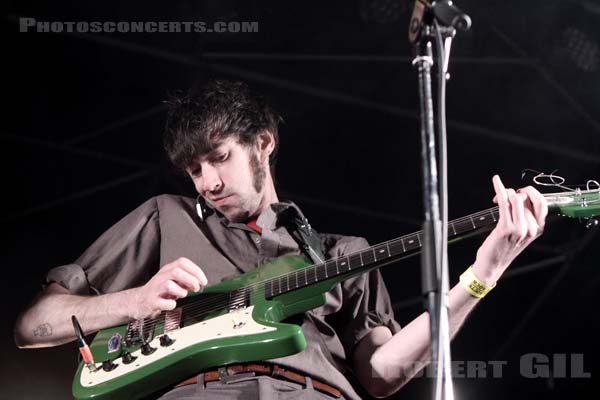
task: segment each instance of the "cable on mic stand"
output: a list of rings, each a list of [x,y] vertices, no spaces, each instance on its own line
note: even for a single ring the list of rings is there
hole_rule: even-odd
[[[420,108],[420,124],[425,220],[423,226],[424,238],[422,258],[422,290],[430,317],[431,337],[431,362],[437,373],[434,383],[434,399],[454,400],[451,365],[448,302],[449,279],[447,253],[447,234],[448,216],[447,193],[447,148],[445,110],[445,82],[449,78],[448,70],[451,42],[457,30],[468,30],[471,24],[471,18],[447,0],[432,2],[416,0],[409,27],[409,41],[414,44],[415,54],[413,65],[418,69]],[[431,68],[434,64],[432,44],[432,40],[436,40],[436,46],[438,81],[438,134],[439,150],[436,152],[436,139],[434,131],[434,116],[431,83]],[[437,156],[440,160],[440,169],[437,168]]]

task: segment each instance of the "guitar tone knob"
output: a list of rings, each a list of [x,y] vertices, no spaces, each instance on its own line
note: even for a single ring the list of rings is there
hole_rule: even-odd
[[[174,340],[169,337],[169,336],[165,334],[161,336],[159,340],[162,347],[167,347],[174,343]]]
[[[151,354],[155,352],[156,350],[156,348],[151,347],[149,343],[147,342],[142,345],[141,350],[142,354],[146,356]]]
[[[125,364],[129,364],[131,363],[137,359],[138,358],[134,356],[129,352],[125,352],[122,357],[123,363]]]

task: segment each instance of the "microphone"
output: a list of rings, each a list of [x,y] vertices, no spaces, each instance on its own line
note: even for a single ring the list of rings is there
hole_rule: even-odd
[[[433,10],[434,17],[444,25],[455,28],[455,29],[465,31],[469,29],[471,25],[471,18],[456,6],[454,6],[452,0],[441,0],[433,3],[432,12]]]

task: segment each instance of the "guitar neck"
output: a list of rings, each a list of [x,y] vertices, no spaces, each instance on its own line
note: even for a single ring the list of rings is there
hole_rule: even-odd
[[[354,275],[368,271],[416,254],[421,250],[424,240],[423,230],[394,239],[372,246],[364,250],[316,264],[270,279],[265,285],[267,297],[272,297],[341,276],[345,279]],[[448,222],[448,242],[454,242],[468,236],[489,230],[495,226],[499,218],[499,209],[498,206],[459,218]],[[582,194],[592,196],[590,201],[598,202],[598,190],[593,191],[544,194],[550,211],[556,213],[573,217],[585,217],[587,214],[579,214],[581,207],[589,208],[585,198],[581,198]]]
[[[305,287],[340,276],[348,277],[392,263],[417,253],[421,250],[424,240],[424,234],[423,230],[372,246],[364,250],[316,264],[273,278],[266,282],[266,297],[272,297]],[[477,233],[492,228],[498,220],[499,214],[498,206],[448,222],[448,240],[455,241],[465,236]]]
[[[399,260],[418,253],[425,238],[422,230],[368,248],[351,254],[306,267],[265,281],[266,295],[272,297],[338,277],[345,279],[356,274],[365,272]],[[571,189],[564,192],[543,194],[547,201],[549,212],[573,218],[588,219],[600,215],[600,188],[591,189],[585,190]],[[499,218],[499,207],[495,207],[448,222],[448,240],[453,242],[467,236],[493,228]]]

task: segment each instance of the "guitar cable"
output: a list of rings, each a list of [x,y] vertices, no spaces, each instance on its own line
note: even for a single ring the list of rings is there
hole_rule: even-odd
[[[83,331],[75,315],[71,317],[77,340],[79,347],[79,351],[82,357],[85,364],[90,371],[94,371],[98,369],[95,364],[92,354],[84,338]]]

